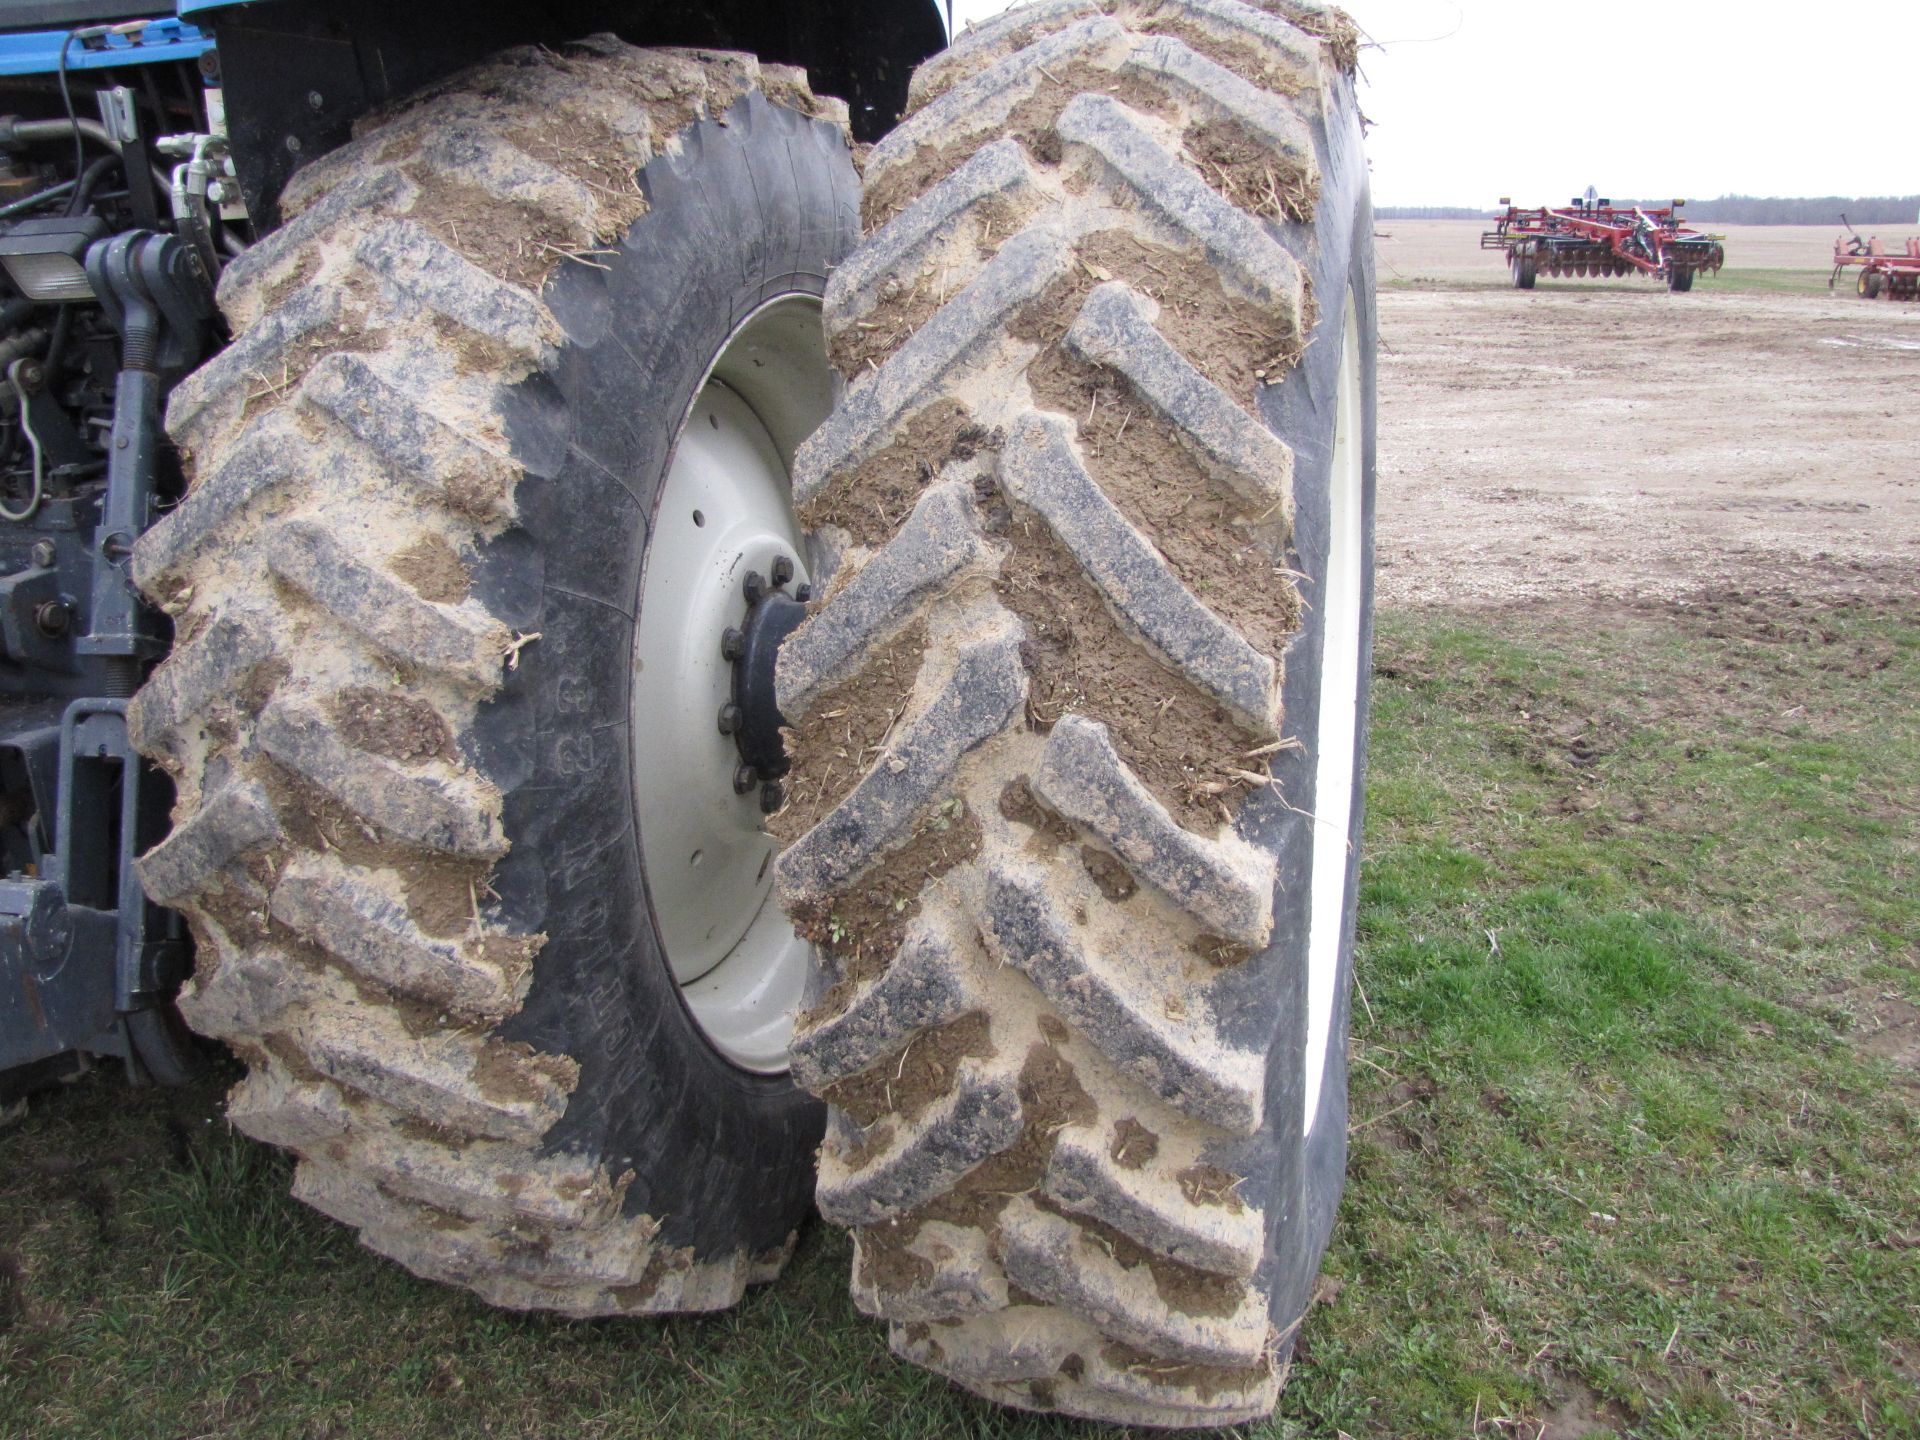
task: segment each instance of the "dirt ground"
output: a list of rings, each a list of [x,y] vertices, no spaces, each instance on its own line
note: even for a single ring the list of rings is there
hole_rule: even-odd
[[[1533,293],[1472,283],[1396,287],[1390,266],[1432,274],[1451,230],[1460,252],[1472,256],[1472,224],[1383,222],[1380,356],[1378,586],[1384,604],[1501,605],[1562,597],[1677,598],[1713,589],[1783,589],[1821,595],[1911,593],[1920,574],[1920,306],[1862,301],[1848,291],[1746,291],[1703,280],[1690,295],[1675,296],[1632,281],[1542,283]],[[1791,227],[1769,241],[1786,255],[1814,227]]]

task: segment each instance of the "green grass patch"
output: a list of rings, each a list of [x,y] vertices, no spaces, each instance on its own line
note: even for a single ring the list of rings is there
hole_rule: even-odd
[[[1379,639],[1347,1201],[1281,1412],[1248,1435],[1384,1437],[1614,1433],[1650,1436],[1920,1436],[1920,1084],[1883,1053],[1919,995],[1916,800],[1920,792],[1920,626],[1913,615],[1749,597],[1716,604],[1558,616],[1384,616]],[[499,1313],[402,1273],[287,1197],[288,1162],[236,1139],[215,1118],[217,1085],[173,1095],[126,1091],[105,1073],[42,1099],[0,1136],[0,1434],[11,1436],[1095,1436],[1096,1428],[995,1410],[887,1358],[882,1330],[845,1297],[846,1241],[816,1226],[784,1279],[727,1316],[586,1324]]]
[[[1826,291],[1830,269],[1784,269],[1727,267],[1715,274],[1698,277],[1693,294],[1720,291],[1743,293],[1813,294]],[[1659,292],[1667,287],[1638,276],[1599,279],[1540,275],[1535,294],[1593,294]],[[1484,275],[1444,277],[1393,275],[1380,279],[1380,288],[1387,290],[1512,290],[1511,278],[1503,272],[1490,272]],[[1840,292],[1852,294],[1852,279],[1842,276]]]

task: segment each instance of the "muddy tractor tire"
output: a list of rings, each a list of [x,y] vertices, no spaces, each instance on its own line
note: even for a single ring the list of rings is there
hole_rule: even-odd
[[[866,158],[865,239],[828,286],[828,343],[850,389],[795,459],[801,517],[839,566],[778,662],[794,768],[778,869],[782,900],[823,957],[794,1040],[794,1072],[833,1104],[817,1194],[823,1215],[853,1229],[855,1301],[888,1322],[895,1351],[1001,1403],[1128,1424],[1223,1426],[1273,1407],[1327,1241],[1345,1167],[1346,1027],[1370,639],[1374,311],[1370,204],[1352,76],[1354,31],[1338,12],[1284,0],[1047,0],[981,25],[918,72],[910,115]]]
[[[246,1063],[228,1112],[241,1131],[296,1152],[295,1193],[414,1271],[505,1305],[585,1316],[724,1307],[779,1270],[808,1207],[824,1109],[785,1074],[786,1037],[806,970],[805,949],[775,907],[760,793],[731,783],[744,763],[714,720],[732,685],[721,637],[748,615],[741,574],[797,547],[783,464],[833,398],[817,310],[828,271],[858,236],[858,185],[838,103],[813,100],[799,75],[732,54],[642,51],[600,36],[565,49],[510,52],[423,95],[296,174],[283,197],[284,226],[228,266],[218,293],[234,341],[172,396],[167,426],[191,464],[188,495],[138,542],[135,578],[176,620],[179,644],[132,705],[136,743],[176,777],[175,828],[139,865],[149,895],[190,917],[198,958],[180,1010]]]

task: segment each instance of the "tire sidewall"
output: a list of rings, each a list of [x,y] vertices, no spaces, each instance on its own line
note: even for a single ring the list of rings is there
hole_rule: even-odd
[[[1366,765],[1373,613],[1375,481],[1376,318],[1373,216],[1352,79],[1341,76],[1329,90],[1321,146],[1322,191],[1313,231],[1281,236],[1311,277],[1319,313],[1311,342],[1298,367],[1262,397],[1262,418],[1295,449],[1294,536],[1288,565],[1302,575],[1303,627],[1284,657],[1285,735],[1300,744],[1273,757],[1274,784],[1245,803],[1240,832],[1278,856],[1280,877],[1273,940],[1251,973],[1282,996],[1264,1007],[1279,1027],[1270,1037],[1265,1132],[1253,1142],[1269,1153],[1241,1173],[1273,1176],[1273,1192],[1258,1196],[1270,1220],[1266,1259],[1274,1323],[1289,1337],[1311,1294],[1343,1188],[1346,1157],[1347,1041]],[[1355,749],[1341,935],[1323,1075],[1313,1125],[1303,1125],[1308,1013],[1308,957],[1319,713],[1325,626],[1315,601],[1327,574],[1333,442],[1346,302],[1353,298],[1361,393],[1360,617]]]

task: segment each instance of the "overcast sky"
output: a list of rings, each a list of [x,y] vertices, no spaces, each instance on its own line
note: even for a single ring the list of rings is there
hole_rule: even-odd
[[[1593,184],[1602,194],[1702,198],[1728,193],[1767,195],[1882,195],[1920,192],[1920,151],[1913,132],[1920,77],[1920,0],[1875,0],[1866,7],[1697,0],[1652,5],[1617,0],[1352,0],[1347,9],[1380,48],[1362,52],[1362,109],[1374,123],[1369,139],[1376,205],[1491,205],[1504,194],[1523,204],[1561,201]],[[1008,9],[1005,0],[953,0],[958,24]]]

